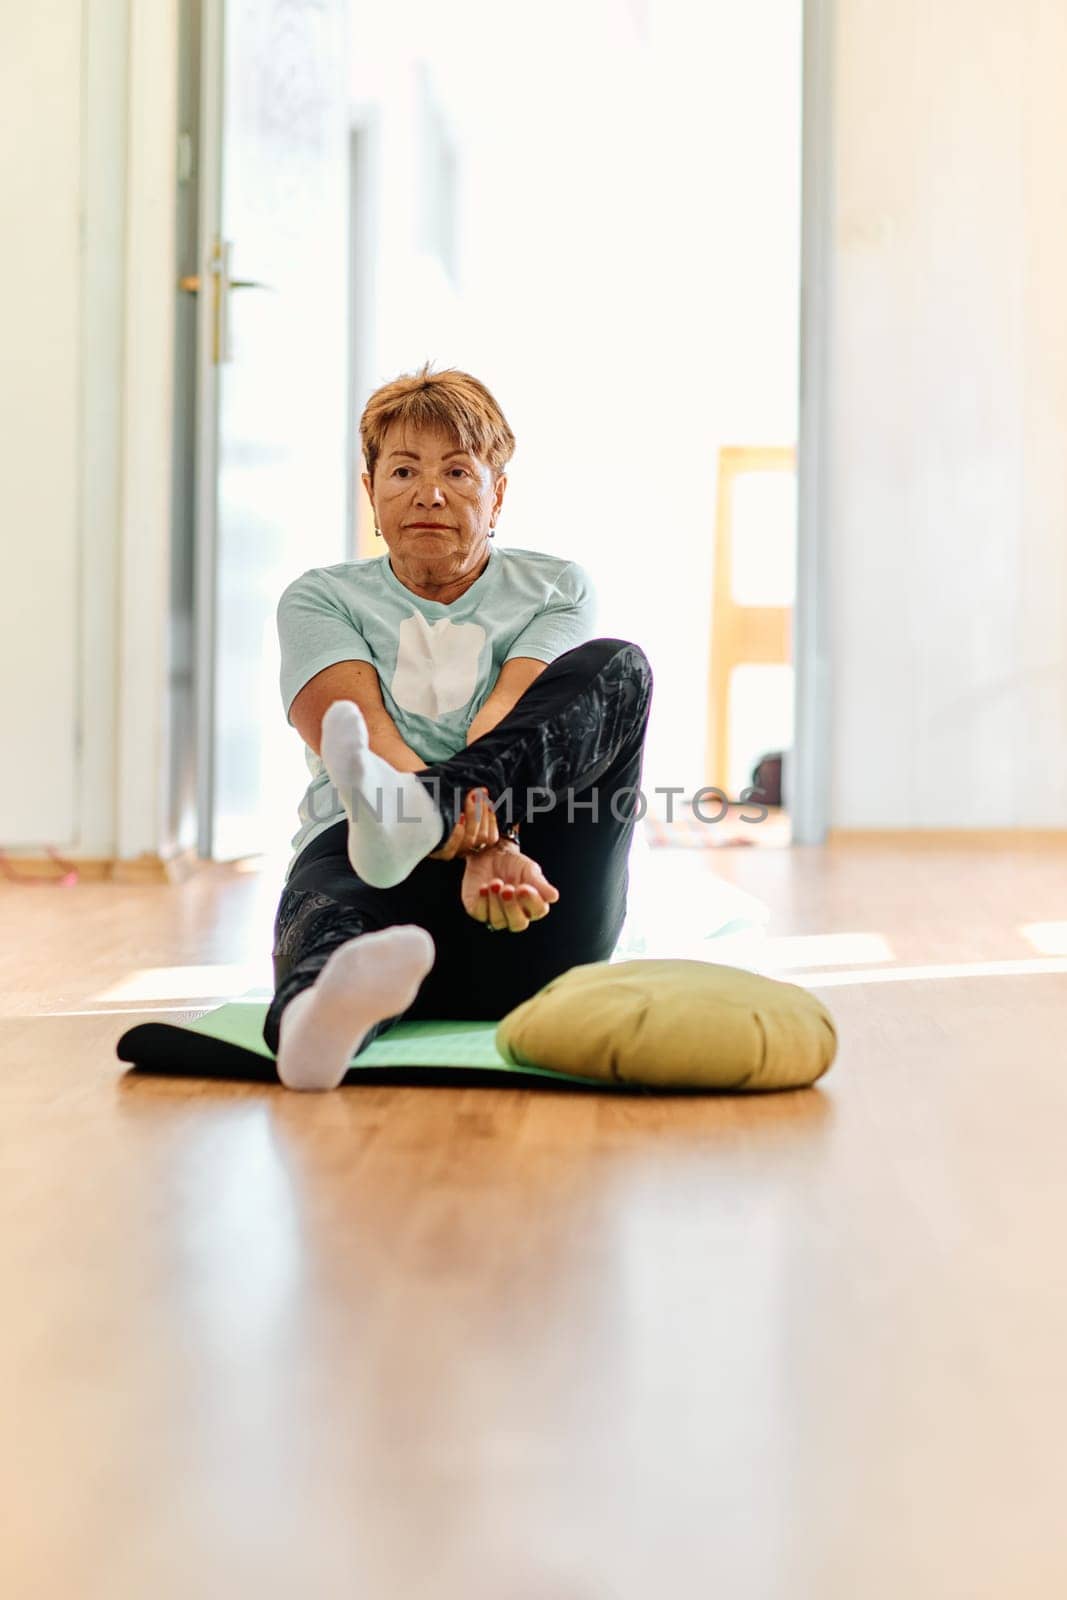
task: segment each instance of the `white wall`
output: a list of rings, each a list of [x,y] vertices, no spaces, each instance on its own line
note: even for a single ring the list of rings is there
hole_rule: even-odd
[[[6,203],[0,229],[6,320],[0,383],[0,513],[4,535],[4,583],[0,588],[0,672],[7,687],[0,713],[0,848],[33,855],[52,845],[77,858],[167,852],[165,663],[169,524],[175,40],[175,0],[45,0],[10,12],[0,64],[5,140],[0,149],[0,183]]]
[[[839,827],[1064,826],[1067,820],[1067,119],[1067,9],[1057,0],[902,0],[890,6],[837,0],[834,110],[836,162],[831,283],[826,558],[832,662],[832,823]]]
[[[84,81],[80,386],[81,398],[80,621],[78,725],[74,733],[78,752],[76,854],[108,857],[116,851],[116,765],[118,745],[119,558],[123,500],[123,369],[126,292],[126,166],[128,142],[129,0],[85,0],[84,39]]]
[[[73,0],[40,0],[31,7],[7,7],[0,63],[0,95],[4,136],[0,148],[0,192],[4,197],[0,277],[5,310],[0,405],[0,516],[3,534],[3,582],[0,586],[0,771],[0,845],[71,845],[76,835],[76,752],[74,739],[78,651],[81,271],[79,231],[82,190],[80,136],[83,102],[82,7]]]

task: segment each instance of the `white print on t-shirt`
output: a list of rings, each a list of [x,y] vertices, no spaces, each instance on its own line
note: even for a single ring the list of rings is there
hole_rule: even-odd
[[[477,689],[479,659],[487,631],[477,623],[455,623],[443,617],[431,625],[420,612],[413,612],[399,627],[396,667],[391,686],[391,693],[398,706],[406,711],[435,719],[468,704]]]

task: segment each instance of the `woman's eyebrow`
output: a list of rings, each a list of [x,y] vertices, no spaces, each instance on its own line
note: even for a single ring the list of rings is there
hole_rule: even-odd
[[[419,454],[406,450],[396,449],[389,452],[389,459],[401,456],[416,460],[420,459]],[[460,455],[467,456],[471,456],[471,453],[465,449],[457,449],[446,453],[443,459],[449,459],[454,456]]]

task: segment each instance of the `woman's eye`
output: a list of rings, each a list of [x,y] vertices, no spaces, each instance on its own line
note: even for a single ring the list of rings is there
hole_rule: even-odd
[[[457,472],[464,476],[467,476],[466,469],[459,467],[455,467],[457,468],[451,469],[453,472]]]
[[[409,468],[400,466],[394,469],[394,476],[398,475],[402,473],[407,473],[411,470]]]

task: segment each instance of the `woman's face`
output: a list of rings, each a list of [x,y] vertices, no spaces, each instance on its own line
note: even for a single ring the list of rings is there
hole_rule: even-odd
[[[459,447],[453,437],[396,423],[386,433],[372,481],[366,473],[362,478],[375,510],[378,526],[390,551],[408,570],[443,576],[463,573],[483,558],[488,533],[500,510],[507,480],[503,475],[497,481],[487,463]]]

